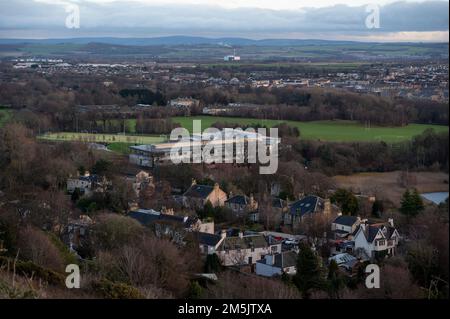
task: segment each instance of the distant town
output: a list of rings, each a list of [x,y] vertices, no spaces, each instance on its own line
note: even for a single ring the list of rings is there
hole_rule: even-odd
[[[101,44],[0,44],[0,298],[167,299],[448,299],[448,115],[449,111],[448,46],[428,44],[379,45],[384,53],[370,51],[365,44],[348,44],[352,51],[345,53],[338,44],[307,44],[319,52],[314,59],[303,55],[305,43],[273,46],[207,44],[216,50],[212,56],[203,44],[169,45],[140,47],[135,45]],[[230,161],[195,161],[191,150],[211,155],[210,139],[201,134],[211,128],[217,152],[231,146]],[[266,163],[252,162],[248,156],[252,142],[259,142],[265,155],[276,151],[276,172],[261,174]],[[178,163],[172,157],[179,142],[185,147]],[[172,134],[178,128],[189,135],[182,140]],[[242,135],[227,135],[227,129],[236,129]],[[269,136],[270,128],[278,132],[276,137]],[[341,53],[330,58],[328,50]],[[74,268],[79,276],[69,274]]]

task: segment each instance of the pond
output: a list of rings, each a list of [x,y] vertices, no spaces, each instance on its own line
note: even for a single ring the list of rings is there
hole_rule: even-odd
[[[445,202],[446,200],[449,196],[449,192],[436,192],[434,193],[427,193],[421,194],[422,197],[438,205]]]

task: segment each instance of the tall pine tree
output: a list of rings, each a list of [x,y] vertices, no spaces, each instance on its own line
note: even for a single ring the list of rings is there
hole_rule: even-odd
[[[400,212],[406,216],[409,217],[414,217],[424,210],[424,206],[423,201],[420,195],[416,189],[412,192],[409,191],[411,190],[406,190],[402,197],[401,204]]]
[[[310,246],[306,244],[301,244],[300,250],[297,261],[297,270],[296,274],[293,279],[294,283],[302,294],[303,298],[307,299],[310,297],[312,290],[317,289],[321,289],[325,286],[323,272],[318,258],[315,253],[311,250]]]

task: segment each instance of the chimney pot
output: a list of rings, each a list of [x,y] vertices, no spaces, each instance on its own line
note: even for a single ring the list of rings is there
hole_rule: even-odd
[[[391,227],[394,227],[394,222],[393,218],[389,218],[388,220],[388,224],[389,223]]]

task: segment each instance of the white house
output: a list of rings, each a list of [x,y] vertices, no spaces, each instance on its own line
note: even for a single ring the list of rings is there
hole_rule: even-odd
[[[232,237],[227,237],[226,232],[222,232],[221,236],[223,239],[218,246],[216,250],[216,253],[224,266],[245,265],[253,265],[265,255],[281,252],[281,243],[269,244],[263,235],[252,235],[244,236],[241,231],[238,236]]]
[[[295,275],[297,270],[296,268],[297,256],[295,252],[292,251],[282,252],[283,253],[270,254],[266,255],[262,260],[257,261],[255,271],[257,275],[268,277],[272,277],[277,275],[281,275],[284,273],[290,275]]]
[[[394,226],[393,220],[389,219],[387,223],[383,222],[363,221],[360,225],[354,236],[355,250],[355,255],[364,260],[368,260],[382,257],[395,255],[395,251],[399,241],[399,234],[397,230]]]
[[[102,180],[96,175],[91,175],[87,172],[85,175],[75,178],[71,178],[67,179],[67,189],[68,193],[73,194],[77,188],[81,193],[83,195],[89,195],[95,190],[102,186],[106,185],[106,181],[104,179]]]

